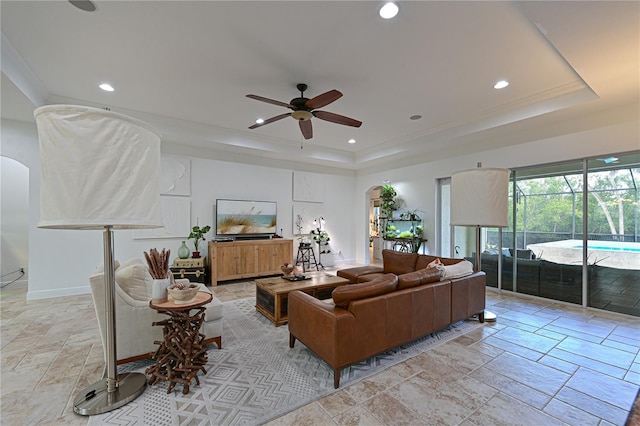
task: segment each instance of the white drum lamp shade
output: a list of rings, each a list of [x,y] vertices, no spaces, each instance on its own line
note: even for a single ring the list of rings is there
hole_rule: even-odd
[[[481,227],[508,227],[508,192],[510,171],[506,169],[492,168],[481,168],[479,163],[478,168],[454,173],[451,178],[450,224],[457,226],[472,226],[476,228],[476,253],[475,268],[477,272],[481,271],[481,235],[480,231]],[[496,321],[496,314],[485,310],[480,317],[480,321]],[[499,259],[499,269],[501,269],[501,259]]]
[[[41,169],[40,221],[38,226],[44,228],[86,230],[103,229],[104,251],[105,323],[105,353],[106,365],[104,378],[81,391],[74,401],[74,412],[83,415],[99,414],[121,407],[139,396],[146,388],[146,377],[140,373],[118,373],[116,364],[115,289],[113,245],[113,229],[155,228],[163,226],[160,202],[160,136],[147,125],[130,117],[97,108],[68,105],[54,105],[37,108],[34,112],[38,131]]]
[[[460,226],[503,227],[508,226],[508,188],[510,171],[506,169],[492,168],[482,168],[478,168],[454,173],[451,178],[451,199],[450,224]]]
[[[160,204],[160,137],[145,123],[120,114],[95,108],[69,105],[54,105],[37,108],[34,112],[39,136],[41,167],[40,228],[101,229],[108,225],[116,229],[162,227],[162,218]]]

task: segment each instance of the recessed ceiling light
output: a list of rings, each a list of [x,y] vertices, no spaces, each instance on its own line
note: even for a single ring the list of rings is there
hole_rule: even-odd
[[[397,4],[393,2],[387,2],[380,8],[379,13],[382,18],[386,19],[390,19],[394,17],[398,14],[399,8]]]
[[[115,90],[110,84],[106,83],[103,83],[99,85],[99,88],[105,91],[112,92]]]
[[[348,142],[350,144],[355,144],[356,142],[356,140],[354,139],[349,139]]]
[[[412,115],[414,116],[408,117],[412,120],[418,120],[422,118],[422,116],[420,115]]]
[[[493,87],[496,89],[501,89],[507,87],[509,84],[509,82],[505,80],[501,80],[497,82],[496,82]]]
[[[260,118],[259,118],[255,120],[256,124],[262,124],[264,123],[264,119]]]

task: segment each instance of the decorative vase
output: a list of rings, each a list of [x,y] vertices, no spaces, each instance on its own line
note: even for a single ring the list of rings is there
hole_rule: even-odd
[[[165,278],[163,279],[153,279],[152,288],[152,303],[161,303],[166,302],[168,297],[168,293],[167,289],[170,284],[170,278]]]
[[[182,240],[182,244],[178,250],[178,257],[181,259],[185,259],[189,257],[190,251],[186,245],[184,240],[183,242]]]

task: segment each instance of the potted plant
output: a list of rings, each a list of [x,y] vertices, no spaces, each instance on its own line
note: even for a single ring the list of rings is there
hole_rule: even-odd
[[[381,189],[380,193],[380,197],[382,201],[381,209],[383,216],[384,214],[387,218],[391,218],[394,210],[397,208],[396,201],[397,192],[395,190],[391,185],[385,184]]]
[[[193,242],[195,250],[192,254],[193,258],[199,258],[200,256],[199,248],[199,244],[201,240],[205,240],[205,234],[210,231],[211,227],[207,225],[201,228],[198,226],[194,226],[187,239],[193,239]]]
[[[325,231],[321,230],[320,228],[316,228],[316,230],[311,230],[312,237],[315,242],[319,245],[319,249],[321,254],[326,254],[331,252],[328,246],[330,239],[329,234]]]

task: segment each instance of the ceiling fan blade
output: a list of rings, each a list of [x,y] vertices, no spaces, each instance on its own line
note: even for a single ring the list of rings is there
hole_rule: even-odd
[[[287,113],[276,116],[275,116],[266,120],[262,123],[259,124],[257,123],[249,127],[249,129],[254,129],[263,126],[290,116],[293,113]]]
[[[319,95],[313,98],[306,101],[305,105],[308,109],[312,110],[314,109],[321,108],[335,101],[344,95],[337,90],[334,89]]]
[[[312,114],[316,117],[323,120],[339,124],[355,127],[359,127],[363,124],[360,121],[334,113],[323,111],[313,111]]]
[[[245,96],[247,97],[256,100],[276,105],[286,107],[284,108],[296,109],[293,105],[275,100],[274,100],[260,96],[251,94],[249,94]]]
[[[311,139],[313,135],[312,125],[311,120],[300,120],[299,123],[300,128],[303,135],[305,139]]]

